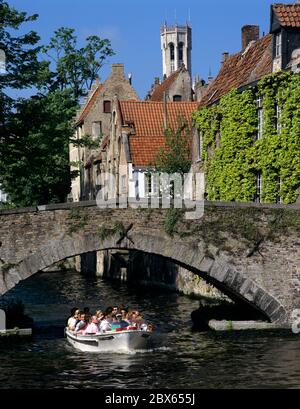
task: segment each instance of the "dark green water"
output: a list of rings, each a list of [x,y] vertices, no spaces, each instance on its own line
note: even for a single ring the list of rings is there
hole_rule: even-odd
[[[156,290],[148,290],[116,285],[91,278],[87,279],[76,273],[64,272],[38,274],[23,282],[8,293],[4,298],[15,299],[22,299],[26,306],[26,312],[33,317],[38,329],[32,340],[20,343],[5,345],[0,343],[0,387],[13,388],[213,388],[300,388],[300,337],[289,333],[228,333],[224,334],[206,333],[195,333],[191,329],[190,313],[198,307],[198,302],[185,297]],[[113,304],[124,305],[141,310],[147,319],[155,324],[157,328],[153,351],[133,354],[92,354],[78,352],[68,345],[63,336],[63,325],[71,307],[76,306],[80,307],[89,306],[91,310],[105,307]]]

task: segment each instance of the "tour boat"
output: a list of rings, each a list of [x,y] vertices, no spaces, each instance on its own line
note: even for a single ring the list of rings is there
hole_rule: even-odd
[[[149,348],[149,343],[152,332],[138,329],[133,330],[113,331],[108,331],[104,333],[100,333],[83,335],[74,333],[66,329],[65,334],[70,344],[81,351],[86,352],[127,352],[137,350],[145,350]]]

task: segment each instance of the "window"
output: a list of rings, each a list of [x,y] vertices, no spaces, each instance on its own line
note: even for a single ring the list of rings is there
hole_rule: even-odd
[[[261,203],[262,195],[262,175],[260,172],[257,176],[256,187],[256,191],[255,200],[257,203]]]
[[[183,63],[183,49],[184,45],[181,41],[178,46],[178,55],[179,65],[180,67]]]
[[[173,98],[173,102],[178,102],[182,101],[182,96],[180,95],[174,95]]]
[[[169,44],[170,54],[170,62],[171,72],[174,72],[175,70],[175,51],[174,44],[172,43]]]
[[[257,134],[257,138],[255,139],[259,140],[262,139],[263,133],[263,108],[262,101],[261,97],[259,97],[256,102],[257,107],[258,123]]]
[[[203,148],[203,132],[198,130],[197,132],[197,136],[198,152],[198,159],[199,161],[202,160]]]
[[[102,133],[102,125],[101,121],[95,121],[97,122],[93,122],[92,127],[92,138],[95,139],[99,137],[101,137]]]
[[[106,99],[103,103],[103,112],[106,113],[111,113],[111,101],[107,100]]]
[[[275,37],[275,57],[279,57],[281,56],[282,46],[282,36],[281,32],[279,33],[277,33]]]
[[[276,127],[277,133],[281,133],[281,108],[277,103],[276,108]]]
[[[145,180],[144,178],[145,184],[145,197],[150,197],[152,192],[152,185],[151,174],[149,173],[145,173]]]
[[[283,200],[281,196],[282,182],[282,180],[280,176],[279,175],[277,185],[277,190],[278,194],[277,196],[276,203],[281,204],[283,203]]]
[[[175,60],[175,51],[174,44],[172,43],[169,44],[170,52],[170,60],[173,61]]]

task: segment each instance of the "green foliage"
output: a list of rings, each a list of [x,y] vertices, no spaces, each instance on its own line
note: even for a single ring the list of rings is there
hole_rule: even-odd
[[[48,87],[62,90],[67,89],[72,90],[75,100],[85,95],[91,87],[93,82],[96,78],[106,58],[110,56],[114,55],[109,39],[102,39],[97,36],[90,36],[86,38],[86,43],[84,47],[79,48],[77,44],[77,39],[74,29],[62,27],[55,31],[55,32],[48,45],[42,48],[49,60],[45,63],[41,72],[40,84],[43,88],[46,78],[46,83]],[[55,71],[51,71],[51,63],[55,62]]]
[[[0,0],[0,48],[6,53],[6,73],[0,76],[0,184],[15,206],[33,206],[40,204],[65,201],[71,185],[71,177],[77,176],[78,171],[70,172],[69,155],[69,142],[73,134],[73,126],[72,122],[80,97],[86,94],[107,57],[114,54],[109,40],[93,36],[88,37],[83,47],[78,47],[74,29],[61,28],[56,31],[47,46],[41,47],[37,46],[40,37],[33,31],[16,36],[15,33],[25,32],[23,24],[37,20],[37,15],[29,16],[24,12],[17,11],[4,0]],[[32,93],[39,93],[26,99],[12,99],[7,92],[8,88],[18,89],[31,88]],[[99,141],[87,138],[81,143],[91,148],[98,145]]]
[[[256,88],[252,88],[242,92],[234,90],[220,99],[220,103],[210,108],[201,108],[194,116],[199,132],[203,135],[203,143],[202,166],[207,176],[207,185],[206,189],[210,200],[240,201],[253,201],[256,193],[256,178],[258,173],[262,173],[262,201],[268,203],[276,203],[280,196],[285,204],[294,203],[299,194],[300,174],[300,75],[292,72],[281,72],[266,76],[261,80]],[[258,128],[258,118],[256,100],[260,95],[262,99],[263,113],[263,133],[261,140],[256,140]],[[277,104],[280,109],[279,128],[276,108]]]
[[[181,218],[184,210],[180,209],[171,208],[166,210],[166,216],[164,224],[165,231],[169,236],[173,237],[175,233],[178,233],[176,229],[176,226],[178,222]]]
[[[63,202],[70,188],[69,153],[69,139],[73,133],[71,120],[75,112],[74,100],[67,91],[55,91],[44,96],[40,95],[32,97],[26,100],[20,100],[17,105],[18,111],[11,116],[10,122],[7,126],[8,133],[1,138],[0,161],[0,180],[4,191],[8,194],[11,201],[19,206],[29,206],[54,202]]]
[[[165,134],[166,140],[165,148],[160,148],[155,161],[155,166],[159,172],[163,172],[168,174],[179,173],[184,174],[189,172],[191,165],[191,156],[190,152],[191,142],[191,131],[186,121],[183,121],[179,116],[178,121],[178,126],[176,130],[169,127],[165,130]]]
[[[68,234],[71,235],[77,232],[86,226],[88,222],[88,215],[86,212],[86,210],[78,208],[75,208],[70,210],[69,214],[69,218],[72,222],[68,229]]]
[[[97,233],[100,239],[103,240],[116,234],[118,234],[123,235],[125,232],[125,227],[122,222],[118,221],[115,221],[112,227],[102,226],[99,228]]]

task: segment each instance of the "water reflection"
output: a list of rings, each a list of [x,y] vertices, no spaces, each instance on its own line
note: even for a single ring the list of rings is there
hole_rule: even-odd
[[[266,388],[283,387],[295,388],[300,387],[300,349],[299,338],[289,333],[196,333],[191,331],[190,313],[198,307],[198,301],[157,290],[143,290],[103,282],[95,279],[87,279],[78,274],[61,273],[45,273],[29,278],[7,294],[6,299],[21,298],[26,305],[27,313],[33,317],[37,323],[39,330],[32,341],[8,346],[0,345],[0,384],[5,387],[24,388],[177,388]],[[156,325],[157,331],[154,350],[147,353],[125,354],[94,354],[84,353],[74,350],[63,337],[62,327],[71,307],[75,305],[81,307],[88,306],[92,309],[103,308],[113,304],[126,305],[143,311],[147,319]]]

